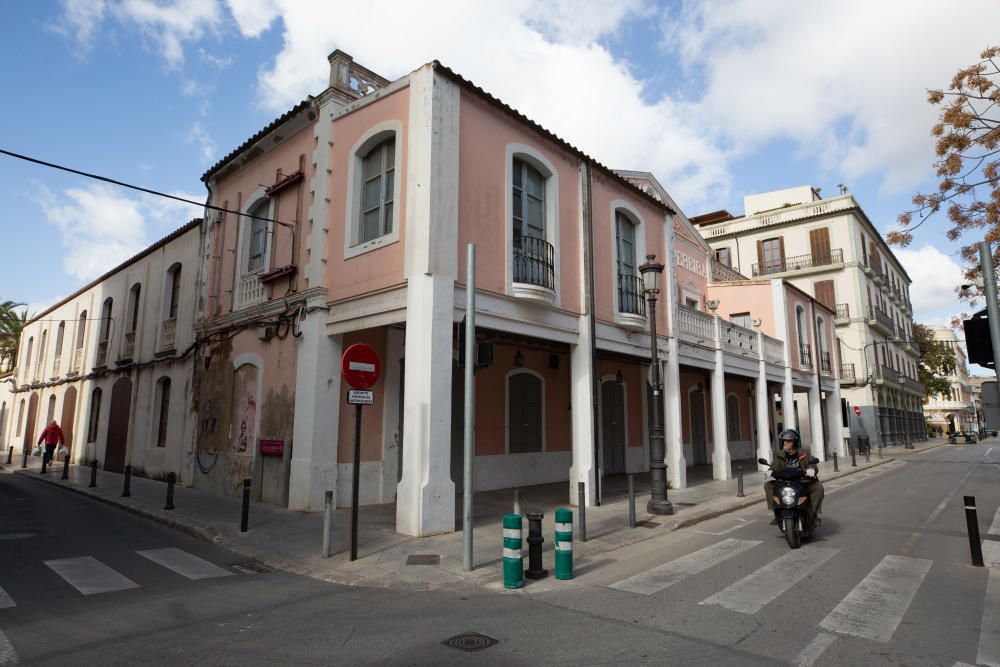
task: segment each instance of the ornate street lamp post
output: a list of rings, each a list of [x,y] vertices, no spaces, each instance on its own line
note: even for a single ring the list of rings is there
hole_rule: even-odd
[[[653,393],[652,424],[649,438],[650,474],[650,498],[647,504],[647,512],[658,515],[673,515],[673,507],[667,496],[664,431],[662,410],[663,402],[662,392],[663,388],[659,365],[656,326],[656,302],[660,289],[660,282],[664,265],[655,261],[655,254],[648,254],[645,263],[638,267],[643,278],[645,295],[648,305],[651,345]]]

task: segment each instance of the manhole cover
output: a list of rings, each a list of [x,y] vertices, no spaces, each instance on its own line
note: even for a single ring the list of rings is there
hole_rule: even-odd
[[[479,633],[471,632],[460,634],[446,640],[442,643],[447,646],[468,652],[474,652],[483,650],[497,644],[498,640]]]
[[[440,556],[436,554],[414,554],[407,557],[406,565],[439,565],[440,561]]]
[[[648,520],[637,521],[636,526],[639,527],[651,529],[660,526],[662,523]]]
[[[37,536],[37,533],[25,532],[13,532],[11,533],[0,534],[0,540],[7,540],[24,539],[33,537]]]
[[[235,564],[230,567],[244,573],[249,574],[265,573],[273,571],[273,569],[266,565],[258,562],[249,562],[247,563]]]

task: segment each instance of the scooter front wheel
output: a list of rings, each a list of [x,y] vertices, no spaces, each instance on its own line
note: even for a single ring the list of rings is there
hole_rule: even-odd
[[[798,549],[801,544],[800,536],[797,529],[797,523],[794,516],[790,516],[783,519],[783,530],[787,542],[791,549]]]

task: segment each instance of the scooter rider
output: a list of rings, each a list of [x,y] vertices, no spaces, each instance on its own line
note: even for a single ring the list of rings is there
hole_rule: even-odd
[[[819,527],[821,523],[821,512],[824,493],[822,484],[816,477],[817,469],[815,465],[808,463],[811,457],[809,450],[801,448],[800,437],[796,429],[785,429],[779,435],[779,441],[782,445],[770,465],[775,472],[788,468],[801,468],[805,470],[806,478],[806,487],[815,526]],[[767,507],[775,513],[770,525],[777,525],[780,519],[774,503],[774,480],[769,480],[764,484]]]

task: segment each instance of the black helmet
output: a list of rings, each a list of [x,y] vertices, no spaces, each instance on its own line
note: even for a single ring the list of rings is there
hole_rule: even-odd
[[[778,438],[779,444],[786,440],[793,440],[795,445],[796,450],[800,448],[800,437],[798,431],[794,429],[785,429],[779,434]]]

